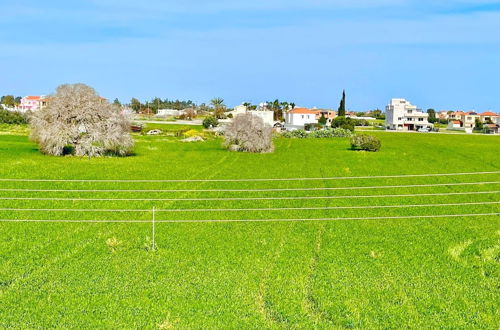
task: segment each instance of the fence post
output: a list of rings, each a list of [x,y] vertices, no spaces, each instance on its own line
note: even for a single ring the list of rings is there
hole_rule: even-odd
[[[155,207],[153,207],[152,220],[152,250],[155,251],[156,251],[155,234]]]

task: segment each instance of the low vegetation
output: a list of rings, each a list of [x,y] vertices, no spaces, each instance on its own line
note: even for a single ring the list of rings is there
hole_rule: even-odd
[[[0,108],[0,124],[19,125],[27,124],[27,117],[24,115],[18,112],[11,111],[5,110]]]
[[[284,131],[280,136],[287,138],[326,138],[347,137],[351,137],[352,133],[350,130],[341,128],[335,128],[331,129],[316,130],[309,133],[302,129],[290,131]]]
[[[176,138],[134,134],[136,157],[117,158],[45,157],[25,135],[0,135],[0,178],[48,179],[143,180],[138,182],[89,181],[83,182],[1,182],[0,219],[26,220],[63,219],[81,222],[0,222],[0,328],[124,328],[488,328],[497,328],[500,321],[498,306],[500,216],[491,215],[440,217],[445,215],[500,214],[499,195],[499,173],[477,175],[388,178],[373,177],[408,174],[486,172],[500,171],[497,151],[499,136],[418,134],[372,132],[384,145],[378,153],[353,152],[347,148],[347,139],[275,139],[275,153],[231,153],[221,148],[221,139],[210,139],[203,143],[178,143]],[[248,182],[216,181],[162,182],[146,180],[217,180],[251,178],[306,178],[323,178],[310,181],[266,181]],[[152,207],[156,207],[156,240],[152,242]],[[361,219],[326,221],[291,221],[298,219],[347,218]],[[180,220],[239,220],[243,222],[174,222]],[[329,177],[366,177],[361,179],[325,179]],[[143,222],[129,223],[98,222],[132,220]],[[262,192],[257,189],[300,189]],[[484,182],[476,186],[455,184]],[[449,186],[424,186],[431,184],[454,184]],[[435,159],[446,159],[446,167]],[[247,222],[252,218],[263,222]]]

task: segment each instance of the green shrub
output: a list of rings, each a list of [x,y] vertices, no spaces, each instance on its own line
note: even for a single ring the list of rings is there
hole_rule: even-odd
[[[219,123],[217,118],[213,117],[214,116],[209,116],[204,119],[202,124],[204,128],[209,129],[207,128],[213,127],[217,127]]]
[[[282,135],[283,137],[288,138],[306,138],[308,137],[308,133],[305,130],[301,129],[297,129],[299,130],[287,131],[283,132]]]
[[[342,128],[335,128],[333,129],[317,130],[309,133],[302,129],[291,131],[286,131],[281,134],[282,137],[287,138],[326,138],[347,137],[351,137],[352,133],[350,130]]]
[[[11,124],[21,125],[22,124],[27,124],[27,118],[23,115],[21,113],[0,109],[0,123]]]
[[[380,140],[376,137],[371,135],[362,134],[360,135],[356,135],[351,138],[351,148],[354,150],[362,150],[375,152],[380,150],[381,146],[381,144]]]
[[[356,125],[356,121],[353,119],[342,116],[337,116],[332,122],[332,128],[341,128],[350,130],[353,133]]]
[[[352,132],[350,130],[341,128],[335,128],[333,129],[321,130],[315,131],[309,134],[310,139],[311,138],[326,138],[345,137],[350,137],[352,136]]]

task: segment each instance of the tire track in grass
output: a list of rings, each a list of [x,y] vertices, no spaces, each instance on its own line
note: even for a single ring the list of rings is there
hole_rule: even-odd
[[[310,260],[309,271],[308,275],[305,280],[304,289],[304,296],[303,305],[306,313],[316,326],[325,321],[325,312],[321,310],[313,292],[314,279],[315,279],[317,273],[323,239],[326,228],[326,224],[322,223],[318,230],[315,242],[313,253]],[[331,199],[325,199],[325,207],[329,207],[331,203]],[[323,177],[325,177],[325,175],[322,168],[320,168],[320,172]],[[325,209],[324,213],[326,218],[328,215],[328,211]],[[324,185],[328,184],[324,181],[323,181]]]
[[[265,322],[271,325],[280,326],[280,327],[284,326],[287,322],[286,318],[280,313],[274,310],[273,306],[269,301],[267,297],[267,291],[271,273],[278,259],[280,258],[285,246],[285,239],[287,235],[283,233],[279,244],[270,261],[270,266],[265,269],[259,287],[259,291],[257,295],[256,302],[258,309],[259,314],[264,318]],[[285,226],[288,230],[285,232],[290,233],[290,225]]]
[[[67,240],[67,236],[58,236],[57,240],[48,240],[42,244],[34,244],[28,249],[23,250],[24,254],[22,255],[33,255],[35,251],[41,252],[41,250],[46,248],[52,245],[59,246],[59,243],[64,240]],[[5,286],[3,290],[0,290],[0,296],[5,293],[13,287],[17,282],[21,281],[26,278],[30,277],[37,269],[44,266],[38,266],[40,267],[33,268],[27,271],[22,272],[12,279],[8,281],[9,285]],[[84,231],[88,230],[87,226],[80,225],[75,227],[70,236],[74,237],[80,234]],[[12,265],[14,260],[15,259],[10,259],[5,263],[1,265],[3,269]],[[46,259],[41,259],[44,264]],[[30,265],[34,265],[31,262]]]
[[[96,249],[93,245],[101,241],[103,246],[106,242],[101,240],[103,236],[108,237],[116,231],[113,226],[105,226],[100,228],[96,227],[92,228],[94,233],[89,233],[85,240],[72,241],[67,239],[73,243],[71,246],[65,247],[62,253],[58,252],[41,266],[35,269],[26,276],[16,280],[16,285],[14,295],[28,295],[32,302],[37,302],[40,304],[47,304],[53,295],[57,295],[57,292],[50,290],[51,281],[60,281],[65,277],[57,276],[53,277],[55,271],[59,276],[63,271],[71,272],[75,272],[75,266],[72,264],[74,260],[81,261],[77,256],[82,256],[83,259],[92,259],[96,257]],[[53,320],[52,327],[59,323],[63,315],[61,311],[66,309],[65,305],[50,303],[52,309],[45,311],[46,317],[43,322],[52,322],[48,320],[49,314]],[[22,316],[21,320],[14,318],[14,324],[19,324],[30,325],[33,321],[32,317]],[[33,304],[22,303],[21,307],[25,309],[25,313],[29,313],[34,308]],[[36,291],[37,295],[42,297],[42,301],[34,300],[32,291]],[[12,300],[13,298],[9,297],[9,305],[15,305]],[[72,286],[66,286],[64,290],[71,290]],[[65,267],[57,266],[64,263],[68,263]],[[90,230],[88,227],[82,232],[86,233]],[[0,300],[6,301],[1,294]],[[19,317],[19,313],[15,313],[15,317]]]
[[[0,293],[0,298],[9,291],[13,290],[22,283],[29,281],[29,279],[36,275],[44,272],[51,267],[56,264],[72,257],[84,249],[93,242],[98,240],[97,236],[96,238],[90,238],[83,242],[81,241],[73,241],[73,244],[70,246],[65,248],[66,252],[62,253],[63,254],[58,253],[54,256],[46,260],[44,259],[42,265],[38,267],[34,268],[18,277],[14,279],[8,287],[8,290],[2,291]],[[87,232],[91,229],[87,226],[79,225],[77,230],[73,231],[71,236],[78,235],[83,232]],[[58,236],[60,237],[57,241],[57,246],[59,246],[59,242],[65,240],[69,240],[67,236]],[[54,241],[50,241],[49,243],[44,245],[55,244]]]

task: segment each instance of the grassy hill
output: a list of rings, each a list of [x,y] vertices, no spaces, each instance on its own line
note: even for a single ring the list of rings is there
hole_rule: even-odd
[[[35,146],[23,135],[0,135],[0,179],[15,179],[0,181],[0,254],[0,327],[30,328],[35,327],[191,328],[418,327],[496,327],[500,321],[497,299],[500,270],[500,180],[499,137],[372,132],[383,140],[380,153],[352,152],[347,139],[276,139],[276,153],[259,155],[222,151],[219,139],[200,143],[180,143],[178,138],[163,136],[136,136],[136,156],[125,158],[84,159],[71,157],[60,158],[41,155]],[[152,209],[155,208],[157,251],[151,251]],[[426,175],[441,173],[462,173],[458,175]]]

